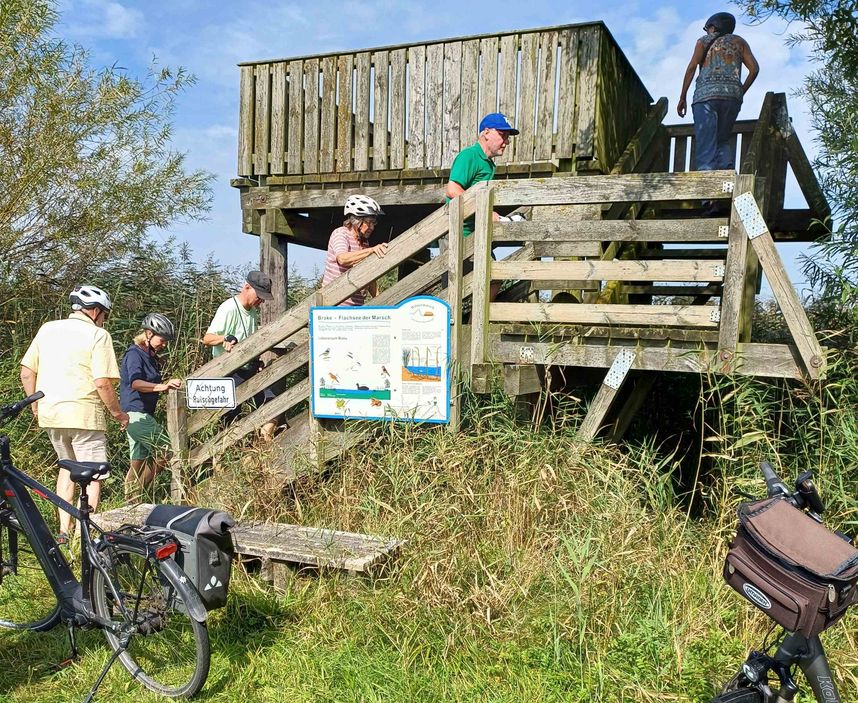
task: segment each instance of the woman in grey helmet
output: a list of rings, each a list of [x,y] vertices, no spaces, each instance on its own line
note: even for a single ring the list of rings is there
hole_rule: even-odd
[[[130,448],[130,468],[125,479],[125,494],[127,500],[140,498],[142,491],[167,464],[170,458],[168,437],[153,415],[160,392],[181,388],[182,380],[174,378],[164,382],[161,374],[162,360],[160,354],[175,337],[175,327],[167,317],[159,313],[149,313],[142,321],[141,328],[123,357],[120,368],[120,406],[129,416],[129,423],[126,429]]]

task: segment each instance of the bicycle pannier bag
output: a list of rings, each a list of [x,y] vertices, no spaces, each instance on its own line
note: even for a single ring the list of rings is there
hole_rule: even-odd
[[[197,588],[207,610],[219,608],[226,604],[234,550],[230,529],[236,522],[226,513],[210,509],[170,505],[156,505],[146,520],[146,524],[168,530],[175,535],[182,548],[176,555],[176,561]]]
[[[858,551],[853,546],[802,511],[780,497],[742,504],[738,510],[740,525],[726,557],[723,574],[727,584],[787,630],[811,637],[817,635],[838,621],[850,605],[858,601]]]

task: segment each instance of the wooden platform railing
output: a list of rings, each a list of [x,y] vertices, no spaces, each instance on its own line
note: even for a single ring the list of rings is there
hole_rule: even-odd
[[[540,323],[642,328],[653,326],[710,330],[711,349],[721,354],[722,372],[735,369],[740,344],[748,342],[743,326],[752,313],[757,276],[750,285],[749,273],[759,258],[793,335],[807,375],[817,377],[824,366],[824,356],[778,256],[769,231],[750,238],[734,206],[731,217],[690,220],[638,220],[569,222],[563,219],[563,205],[600,202],[606,212],[618,202],[667,203],[686,200],[731,200],[739,195],[757,193],[762,180],[728,171],[712,171],[669,174],[640,174],[488,183],[478,189],[474,241],[474,293],[471,334],[471,364],[476,367],[492,361],[491,326],[500,323]],[[685,293],[699,297],[693,305],[620,304],[596,295],[593,303],[518,303],[490,302],[488,293],[492,281],[532,280],[547,288],[555,280],[559,289],[576,280],[601,287],[609,281],[631,282],[655,296],[661,283],[674,284],[665,296]],[[684,250],[675,257],[672,249],[645,248],[646,258],[607,261],[593,255],[586,245],[613,241],[661,244],[716,242],[722,245],[704,250]],[[543,245],[556,243],[564,255],[580,255],[579,261],[492,261],[492,245],[511,241]],[[539,206],[546,220],[516,223],[495,223],[490,215],[497,206]],[[551,206],[558,206],[558,217],[552,219]]]
[[[369,50],[240,64],[239,177],[449,168],[458,150],[475,142],[479,119],[488,112],[501,111],[513,119],[521,132],[498,163],[526,163],[602,157],[613,160],[626,144],[651,99],[602,22],[385,47]],[[608,128],[602,123],[621,113],[624,121]]]
[[[780,231],[789,231],[794,222],[794,230],[807,230],[812,220],[825,221],[831,214],[830,207],[803,148],[793,128],[788,112],[785,93],[768,92],[765,96],[758,119],[738,120],[734,126],[731,147],[738,173],[765,179],[760,196],[765,216],[774,221]],[[672,172],[695,171],[696,143],[693,124],[666,126],[669,142],[663,156],[665,170]],[[788,166],[791,168],[801,191],[808,204],[808,209],[783,209]],[[819,234],[824,233],[824,227],[815,229]]]

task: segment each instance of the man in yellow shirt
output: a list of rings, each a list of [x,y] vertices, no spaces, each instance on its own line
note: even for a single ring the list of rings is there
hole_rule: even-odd
[[[74,289],[69,297],[73,312],[67,319],[47,322],[40,328],[21,361],[21,381],[27,396],[41,390],[45,395],[39,402],[30,406],[41,427],[46,430],[59,459],[98,462],[107,462],[107,422],[105,408],[124,430],[130,418],[120,408],[114,388],[120,374],[110,334],[103,327],[112,306],[108,294],[95,286],[84,285]],[[57,481],[57,494],[68,502],[73,502],[75,489],[67,470],[60,469]],[[71,516],[61,510],[59,543],[67,543],[71,528]],[[87,490],[92,510],[97,509],[100,496],[100,481],[93,481]]]

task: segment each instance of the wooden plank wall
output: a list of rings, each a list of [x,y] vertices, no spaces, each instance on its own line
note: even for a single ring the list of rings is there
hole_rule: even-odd
[[[246,65],[240,67],[240,98],[238,168],[239,176],[270,176],[449,168],[457,152],[475,141],[480,118],[488,112],[503,111],[521,132],[499,163],[526,163],[593,158],[599,149],[607,160],[620,153],[645,116],[650,97],[603,25],[593,24],[539,30]]]
[[[592,80],[585,81],[584,85],[592,85],[596,87],[595,116],[595,131],[593,149],[590,155],[596,158],[592,166],[603,172],[609,172],[621,155],[649,113],[652,100],[642,82],[620,49],[606,33],[591,40],[601,39],[597,60],[591,63],[589,70],[596,72]]]

